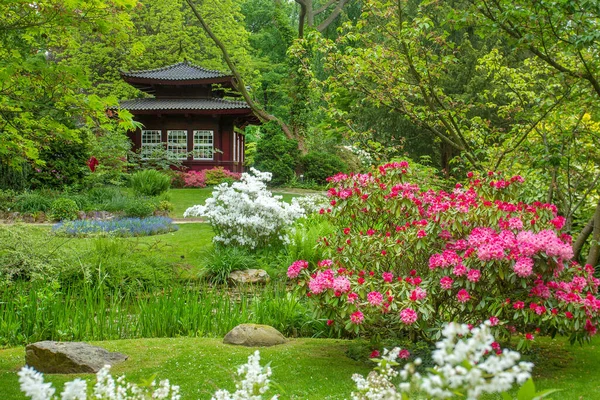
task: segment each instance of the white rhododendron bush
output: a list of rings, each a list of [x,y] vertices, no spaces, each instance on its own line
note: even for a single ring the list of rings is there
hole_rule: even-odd
[[[499,347],[490,330],[490,322],[477,327],[472,328],[451,322],[443,330],[443,335],[432,355],[435,365],[426,375],[416,371],[422,360],[417,359],[400,369],[397,359],[402,357],[399,347],[387,352],[379,359],[373,359],[378,365],[366,378],[356,373],[352,378],[356,384],[356,390],[350,395],[353,400],[398,399],[408,399],[412,393],[418,392],[430,399],[462,398],[475,399],[486,393],[505,393],[517,385],[523,385],[518,394],[518,400],[529,400],[542,398],[554,391],[536,393],[531,377],[532,363],[520,362],[520,353]],[[169,384],[168,380],[161,381],[157,388],[154,384],[142,389],[135,384],[127,383],[124,378],[113,379],[109,373],[109,367],[105,367],[97,375],[97,382],[89,398],[85,382],[79,379],[66,383],[60,400],[84,400],[89,399],[124,400],[160,399],[180,400],[179,388]],[[236,384],[236,391],[218,390],[211,399],[216,400],[261,400],[270,388],[271,367],[261,367],[259,351],[248,357],[248,363],[238,368],[237,373],[239,378]],[[26,366],[19,373],[20,390],[33,400],[54,400],[55,390],[50,383],[45,383],[41,374]],[[279,396],[271,396],[272,400]]]
[[[216,186],[210,198],[206,200],[205,205],[196,205],[187,209],[183,217],[205,217],[215,230],[214,243],[247,247],[252,249],[287,242],[286,230],[297,220],[315,209],[314,202],[310,199],[294,200],[290,203],[284,202],[281,196],[274,196],[267,188],[267,182],[271,181],[272,173],[251,169],[251,173],[243,173],[239,182],[235,182],[230,185],[226,183]]]

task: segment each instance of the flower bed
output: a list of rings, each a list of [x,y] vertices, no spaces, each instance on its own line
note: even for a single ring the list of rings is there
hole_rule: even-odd
[[[108,235],[122,237],[129,237],[148,236],[162,234],[178,230],[178,226],[172,223],[172,219],[164,217],[148,217],[146,218],[125,218],[121,219],[104,221],[96,220],[88,220],[66,221],[54,225],[52,229],[54,233],[67,236],[82,237],[101,235]]]

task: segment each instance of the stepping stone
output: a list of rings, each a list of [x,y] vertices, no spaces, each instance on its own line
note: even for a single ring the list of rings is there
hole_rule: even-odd
[[[27,365],[35,368],[38,372],[47,373],[69,374],[82,373],[96,373],[106,365],[113,365],[127,360],[128,356],[117,352],[110,352],[100,347],[94,346],[81,342],[66,342],[42,341],[27,345],[25,359]]]
[[[279,331],[272,327],[267,325],[253,324],[241,324],[232,329],[224,338],[223,343],[234,345],[239,345],[251,347],[265,347],[282,344],[286,342],[285,338]]]
[[[259,269],[250,269],[246,270],[242,270],[232,271],[229,276],[229,280],[233,282],[238,284],[257,283],[264,283],[269,282],[270,278],[268,274],[265,270]]]

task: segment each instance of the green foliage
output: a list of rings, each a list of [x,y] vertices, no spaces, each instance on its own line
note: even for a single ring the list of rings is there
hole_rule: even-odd
[[[131,175],[130,180],[130,184],[135,193],[142,196],[157,196],[168,190],[170,186],[171,180],[169,176],[158,171],[149,169],[150,170],[145,170],[139,171]]]
[[[144,218],[153,215],[156,207],[153,201],[142,198],[132,199],[134,198],[129,198],[122,209],[124,212],[125,216],[129,217]]]
[[[0,189],[0,211],[10,211],[14,209],[17,196],[17,192],[13,190],[9,189],[4,190]]]
[[[17,167],[12,166],[8,164],[0,162],[0,189],[24,190],[30,188],[29,176],[33,170],[29,164],[23,163]]]
[[[38,192],[26,192],[16,197],[15,210],[23,213],[27,213],[46,212],[50,210],[52,203],[52,199]]]
[[[332,224],[321,216],[317,214],[313,216],[301,219],[295,223],[291,233],[289,242],[285,247],[287,258],[286,262],[287,266],[296,260],[304,260],[315,264],[319,261],[325,258],[326,252],[322,246],[318,246],[322,239],[333,233],[335,228]]]
[[[65,241],[57,238],[42,237],[35,235],[25,226],[0,226],[0,281],[4,284],[10,284],[16,281],[36,281],[51,282],[56,280],[59,273],[64,266],[68,265],[67,256],[62,247]]]
[[[50,142],[50,144],[41,149],[39,153],[39,161],[44,164],[38,166],[31,172],[29,177],[32,188],[61,188],[68,185],[77,185],[82,183],[89,170],[86,163],[90,155],[88,145],[83,134],[76,140],[63,140],[57,139]]]
[[[312,181],[322,185],[327,183],[326,179],[338,173],[344,173],[348,172],[348,166],[336,154],[323,152],[310,152],[303,156],[300,161],[305,180]]]
[[[50,210],[50,215],[53,220],[58,221],[69,221],[74,220],[78,218],[78,212],[80,209],[77,204],[73,199],[67,198],[58,198],[52,202]]]
[[[235,174],[230,172],[231,171],[226,170],[222,167],[216,167],[205,171],[205,185],[217,185],[225,182],[229,183],[239,176],[239,174]]]
[[[159,211],[169,213],[173,211],[174,211],[174,205],[170,202],[166,200],[161,200],[156,207],[156,210]]]
[[[233,246],[214,246],[203,255],[202,260],[204,267],[205,278],[214,283],[226,283],[231,272],[237,270],[245,270],[253,267],[256,262],[249,250],[241,247]]]
[[[263,134],[258,143],[255,158],[255,163],[254,167],[261,171],[270,172],[274,175],[270,183],[275,186],[283,185],[292,179],[299,161],[299,152],[297,142],[287,139],[278,129],[273,123],[262,126],[264,130]]]

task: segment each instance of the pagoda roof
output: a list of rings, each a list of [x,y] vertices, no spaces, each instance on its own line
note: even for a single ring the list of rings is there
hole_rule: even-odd
[[[125,100],[120,102],[120,108],[128,110],[134,113],[155,113],[160,111],[166,113],[175,113],[188,111],[199,113],[240,114],[246,114],[251,113],[250,105],[243,101],[228,100],[219,98],[184,98],[180,99],[150,98],[139,98],[141,99]]]
[[[199,81],[203,80],[218,81],[223,78],[227,79],[231,79],[232,75],[224,73],[220,71],[207,69],[190,63],[187,61],[159,68],[146,70],[121,72],[121,75],[125,78],[134,78],[146,80],[165,81]]]

